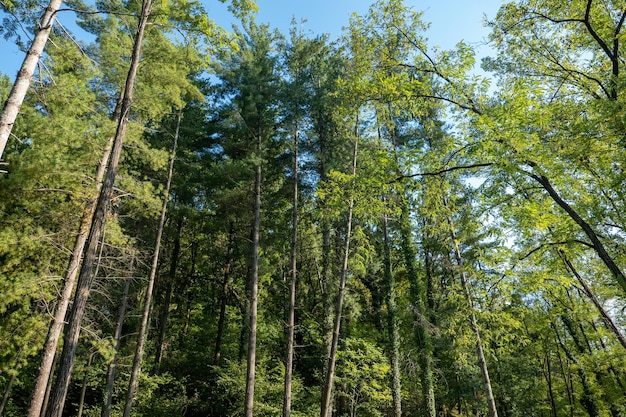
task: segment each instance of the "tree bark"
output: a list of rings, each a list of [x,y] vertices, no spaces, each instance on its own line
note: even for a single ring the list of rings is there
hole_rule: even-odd
[[[181,120],[181,111],[178,115],[174,141],[170,159],[167,178],[162,207],[160,216],[148,283],[144,299],[144,306],[133,363],[125,405],[123,416],[130,417],[131,409],[138,383],[143,354],[143,347],[145,342],[151,308],[151,301],[158,265],[162,237],[170,195],[170,191],[174,168]]]
[[[283,411],[283,417],[291,417],[292,380],[294,349],[296,288],[298,275],[297,266],[297,250],[298,228],[298,168],[299,170],[298,157],[299,135],[297,120],[294,135],[293,186],[292,215],[292,229],[290,275],[290,281],[289,304],[287,318],[287,348],[285,364],[284,392]]]
[[[337,351],[340,332],[343,304],[347,276],[353,213],[354,199],[351,195],[348,206],[346,230],[346,234],[341,272],[338,292],[336,301],[334,323],[329,355],[327,361],[324,384],[322,391],[320,417],[329,417],[332,409],[331,404],[332,389],[333,387]],[[358,137],[355,133],[355,138],[352,165],[352,175],[356,176],[356,169],[358,146]],[[358,128],[358,119],[355,128],[356,132]]]
[[[44,50],[52,29],[56,14],[62,4],[62,0],[51,0],[46,9],[38,24],[38,31],[25,57],[4,107],[0,119],[0,160],[2,157],[14,124],[30,85],[35,69]]]
[[[92,282],[92,275],[98,242],[103,229],[107,210],[112,194],[127,126],[128,118],[132,101],[133,90],[140,59],[143,37],[152,5],[152,0],[143,0],[142,8],[132,52],[130,66],[122,96],[119,119],[105,179],[99,195],[85,250],[83,263],[78,278],[76,292],[64,338],[64,344],[61,356],[59,373],[52,391],[51,405],[46,412],[46,417],[56,417],[61,415],[70,381],[81,325]]]

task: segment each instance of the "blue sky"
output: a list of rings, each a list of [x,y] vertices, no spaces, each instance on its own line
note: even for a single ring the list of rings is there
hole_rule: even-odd
[[[416,10],[424,12],[423,21],[432,23],[427,35],[431,47],[436,45],[445,49],[453,46],[462,39],[477,48],[480,57],[489,53],[488,47],[484,45],[488,32],[483,26],[483,17],[493,18],[503,0],[405,0],[405,4],[412,7]],[[371,3],[367,0],[256,0],[259,7],[258,22],[268,23],[286,34],[293,17],[298,21],[306,19],[304,29],[314,34],[328,33],[334,39],[341,34],[342,27],[348,24],[350,16],[353,12],[361,14],[366,13]],[[14,78],[24,56],[16,46],[1,38],[0,43],[0,71]],[[216,0],[203,0],[209,14],[219,24],[230,30],[231,21],[224,5]],[[73,15],[60,13],[59,20],[66,28],[73,28]]]

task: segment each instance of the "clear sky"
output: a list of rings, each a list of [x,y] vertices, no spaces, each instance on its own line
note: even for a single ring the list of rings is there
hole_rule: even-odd
[[[488,32],[483,26],[483,17],[493,18],[503,0],[405,0],[405,4],[412,7],[416,10],[424,12],[423,21],[432,23],[427,35],[431,46],[439,46],[444,49],[453,47],[459,40],[464,40],[478,49],[479,57],[489,53],[489,49],[484,45]],[[259,7],[258,22],[266,23],[286,34],[293,17],[298,21],[306,19],[304,29],[314,34],[328,33],[333,38],[339,37],[343,26],[347,26],[350,16],[353,12],[361,14],[366,13],[371,3],[369,0],[256,0]],[[0,38],[0,71],[14,78],[24,56],[16,46]],[[216,0],[202,0],[212,18],[219,24],[230,30],[231,21],[224,5]],[[73,16],[67,13],[59,13],[59,21],[70,30],[75,27],[72,22]]]

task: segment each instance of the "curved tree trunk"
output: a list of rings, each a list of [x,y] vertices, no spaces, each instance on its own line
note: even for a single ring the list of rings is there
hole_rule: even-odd
[[[0,159],[1,159],[5,149],[15,121],[20,111],[23,102],[30,85],[35,69],[44,50],[52,29],[56,14],[63,2],[62,0],[51,0],[38,24],[38,30],[22,64],[0,117]]]

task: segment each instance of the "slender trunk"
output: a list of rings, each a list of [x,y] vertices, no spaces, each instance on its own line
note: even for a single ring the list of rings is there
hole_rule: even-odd
[[[78,404],[77,417],[82,417],[83,412],[86,393],[87,387],[88,382],[89,368],[92,364],[93,358],[97,352],[92,352],[89,357],[82,383],[81,391]]]
[[[283,411],[283,417],[291,417],[292,377],[294,349],[296,287],[298,274],[297,271],[297,250],[298,228],[298,157],[299,135],[297,121],[294,136],[293,188],[292,217],[291,263],[290,266],[290,281],[289,304],[287,322],[287,348],[285,364],[284,392]]]
[[[262,170],[261,156],[262,154],[262,138],[260,130],[257,139],[256,155],[259,161],[256,166],[256,171],[254,187],[254,215],[252,233],[252,247],[250,273],[250,297],[249,307],[247,365],[246,388],[244,408],[244,413],[245,417],[253,417],[256,353],[257,325],[258,289],[259,261],[260,215],[261,217],[261,192]]]
[[[185,318],[179,339],[179,349],[183,351],[191,317],[191,311],[192,297],[193,293],[191,289],[194,283],[195,279],[196,257],[197,257],[198,241],[193,241],[191,247],[191,267],[189,273],[189,280],[185,290],[184,311],[184,316]],[[183,303],[181,299],[178,304],[177,311]]]
[[[2,402],[0,405],[0,417],[3,415],[4,408],[5,408],[7,403],[10,396],[11,391],[17,375],[17,373],[13,373],[7,384],[3,397]]]
[[[61,414],[69,385],[82,321],[91,287],[93,270],[97,246],[104,224],[108,205],[112,195],[121,153],[123,140],[126,132],[128,117],[130,111],[133,90],[139,63],[144,32],[152,6],[152,0],[144,0],[132,52],[130,67],[126,80],[117,128],[114,140],[106,176],[99,196],[89,234],[87,246],[85,250],[83,264],[78,277],[76,292],[64,338],[64,342],[59,373],[52,392],[51,405],[46,413],[46,417],[56,417]]]
[[[117,365],[117,358],[121,343],[121,334],[127,307],[130,285],[134,270],[134,263],[135,259],[133,254],[130,261],[129,274],[125,280],[124,285],[114,336],[114,354],[108,366],[107,376],[104,399],[104,403],[101,412],[101,417],[109,417],[111,413],[112,400],[113,394],[115,376]]]
[[[582,395],[579,401],[590,417],[598,417],[600,414],[594,396],[593,391],[590,386],[585,369],[573,355],[569,348],[565,344],[561,338],[556,326],[552,323],[552,327],[556,335],[558,343],[568,359],[575,365],[582,383],[583,391]]]
[[[46,9],[38,24],[38,29],[34,39],[26,55],[22,64],[0,117],[0,159],[1,159],[12,131],[12,129],[30,85],[35,69],[44,50],[51,31],[58,10],[62,4],[62,0],[51,0]]]
[[[551,364],[549,356],[549,350],[546,350],[545,355],[543,360],[543,364],[545,364],[545,367],[542,366],[548,387],[548,395],[551,407],[551,417],[557,417],[557,411],[556,404],[553,391],[552,376]]]
[[[391,368],[393,409],[395,417],[400,417],[402,413],[401,403],[402,399],[401,394],[401,382],[399,362],[399,337],[397,320],[396,315],[397,310],[396,303],[395,281],[392,269],[387,214],[384,212],[383,217],[384,261],[384,266],[386,286],[387,322],[388,334],[390,346],[390,352],[389,352]]]
[[[155,279],[158,266],[160,248],[170,194],[171,183],[173,174],[181,120],[181,112],[179,112],[169,166],[161,213],[158,226],[156,239],[148,283],[144,299],[144,306],[133,363],[125,405],[123,417],[130,417],[130,414],[138,382],[139,375],[141,371],[141,366],[143,351],[151,308],[151,302]]]
[[[450,236],[452,241],[455,258],[460,271],[460,278],[462,287],[467,301],[470,314],[470,322],[476,338],[476,349],[486,393],[490,417],[497,417],[498,415],[487,365],[486,359],[484,353],[479,327],[475,316],[472,297],[467,284],[467,278],[464,269],[464,264],[462,256],[458,246],[457,238],[451,218],[447,215],[447,220],[449,227]],[[444,198],[444,205],[448,205],[447,204]]]
[[[41,408],[41,416],[45,416],[47,409],[51,393],[52,387],[52,383],[54,376],[54,371],[57,367],[58,360],[60,355],[58,353],[54,355],[54,359],[53,361],[49,378],[48,384],[46,388],[45,393],[43,404]]]
[[[609,315],[586,282],[578,272],[562,250],[559,250],[558,253],[566,266],[582,286],[585,293],[587,295],[599,312],[607,328],[614,333],[621,345],[626,349],[626,338],[622,332]]]
[[[163,304],[160,317],[159,335],[156,347],[155,358],[155,363],[157,370],[160,368],[163,352],[165,347],[165,340],[167,332],[167,321],[169,317],[169,313],[172,296],[174,282],[176,277],[176,272],[180,250],[180,238],[183,221],[182,215],[178,219],[177,232],[172,251],[169,274],[165,292]]]
[[[53,371],[59,339],[65,323],[65,318],[76,281],[78,271],[94,214],[96,205],[96,198],[87,203],[83,213],[65,277],[60,299],[57,305],[52,322],[50,326],[38,374],[33,391],[28,413],[28,417],[39,417],[41,413]],[[106,148],[96,173],[96,193],[100,192],[108,160],[110,155],[113,138],[112,137]]]
[[[218,325],[216,338],[213,365],[218,366],[220,361],[223,336],[226,324],[226,310],[228,298],[229,285],[233,259],[232,260],[232,255],[234,248],[234,239],[235,233],[234,224],[231,220],[230,224],[229,237],[226,258],[226,263],[224,270],[221,292],[220,309],[220,313],[218,321]]]
[[[553,187],[546,176],[532,175],[530,176],[541,185],[548,193],[553,200],[569,215],[571,219],[575,221],[587,236],[591,242],[593,247],[600,258],[612,273],[623,290],[626,291],[626,278],[621,270],[607,251],[592,227],[563,199]]]
[[[346,234],[341,272],[338,292],[336,301],[334,323],[330,351],[327,362],[324,384],[322,392],[320,417],[329,417],[332,409],[331,404],[331,398],[334,379],[335,367],[338,342],[340,333],[341,321],[348,266],[352,224],[354,201],[352,195],[349,200],[347,216]],[[356,166],[358,146],[358,135],[355,134],[355,138],[352,165],[352,175],[356,176]],[[354,130],[357,134],[358,124],[358,119]]]

